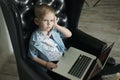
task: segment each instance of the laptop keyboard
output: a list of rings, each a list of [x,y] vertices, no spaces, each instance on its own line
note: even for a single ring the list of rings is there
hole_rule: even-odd
[[[68,73],[76,77],[81,78],[87,67],[91,61],[92,59],[89,57],[82,55],[80,55],[72,67],[69,71]]]

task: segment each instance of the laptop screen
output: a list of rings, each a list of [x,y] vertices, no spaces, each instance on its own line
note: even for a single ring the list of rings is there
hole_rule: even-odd
[[[109,56],[111,50],[114,44],[114,41],[112,44],[103,51],[99,57],[99,59],[102,64],[103,67],[106,62]]]

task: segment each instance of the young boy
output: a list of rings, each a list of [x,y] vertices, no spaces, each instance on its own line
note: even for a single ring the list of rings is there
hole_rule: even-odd
[[[39,64],[42,67],[38,67],[42,70],[46,72],[49,70],[54,69],[52,68],[57,68],[57,66],[56,62],[58,62],[59,58],[62,57],[63,53],[64,53],[65,49],[64,43],[62,42],[61,35],[62,33],[62,37],[67,37],[65,38],[71,37],[72,34],[68,29],[57,24],[55,13],[55,11],[49,6],[45,4],[41,4],[43,5],[36,5],[35,8],[34,13],[35,11],[35,16],[34,21],[35,23],[38,27],[38,29],[34,32],[33,33],[30,40],[29,47],[29,51],[28,55],[33,62],[34,60],[34,62]]]

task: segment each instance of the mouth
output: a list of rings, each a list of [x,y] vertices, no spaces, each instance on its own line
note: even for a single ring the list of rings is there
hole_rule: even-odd
[[[51,29],[51,27],[47,27],[47,29]]]
[[[51,31],[52,28],[50,27],[46,27],[47,30]]]

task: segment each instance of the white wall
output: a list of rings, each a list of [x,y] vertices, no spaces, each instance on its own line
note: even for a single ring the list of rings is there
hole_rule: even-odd
[[[0,6],[0,69],[1,67],[8,58],[9,55],[10,57],[10,54],[13,54],[13,50],[10,38],[6,24],[4,18],[1,8]]]

